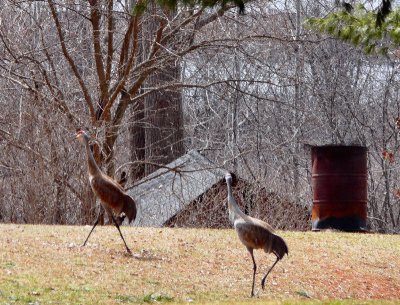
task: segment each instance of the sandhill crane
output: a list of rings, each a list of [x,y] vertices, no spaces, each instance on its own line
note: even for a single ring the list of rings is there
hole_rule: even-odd
[[[225,178],[227,184],[228,194],[227,200],[228,198],[229,220],[232,222],[240,240],[246,247],[250,254],[253,262],[253,278],[251,294],[252,298],[254,294],[255,276],[257,267],[253,252],[254,249],[263,249],[267,254],[272,253],[276,255],[277,259],[264,276],[261,282],[262,289],[265,289],[265,281],[268,275],[280,259],[282,259],[285,254],[288,254],[288,248],[284,240],[279,236],[275,234],[271,226],[265,222],[247,215],[242,212],[237,204],[232,192],[232,176],[230,173],[226,173]]]
[[[137,211],[135,202],[133,200],[130,196],[126,194],[122,187],[110,177],[101,172],[94,158],[89,145],[89,137],[86,132],[82,130],[78,130],[76,134],[76,139],[83,144],[86,150],[88,167],[89,179],[91,187],[96,196],[99,198],[102,205],[109,217],[114,222],[125,245],[126,249],[129,254],[132,254],[126,243],[119,227],[125,217],[128,217],[129,223],[135,220]],[[85,246],[91,234],[99,221],[101,212],[99,214],[92,228],[83,245]],[[115,219],[114,214],[118,216]]]

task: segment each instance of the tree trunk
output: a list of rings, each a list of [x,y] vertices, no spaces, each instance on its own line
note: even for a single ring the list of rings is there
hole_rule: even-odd
[[[145,100],[145,119],[146,123],[145,134],[145,157],[150,163],[146,164],[145,173],[147,175],[159,168],[151,163],[161,164],[167,164],[183,154],[184,150],[183,143],[183,136],[182,101],[181,92],[168,92],[161,90],[147,96]],[[173,63],[149,79],[148,84],[151,87],[160,85],[174,80],[179,74],[179,65]]]
[[[182,102],[181,90],[172,91],[162,90],[156,90],[145,97],[143,102],[134,107],[133,120],[130,130],[131,136],[131,161],[135,163],[131,171],[134,181],[159,169],[155,164],[163,165],[172,161],[184,153],[183,136],[183,125]],[[146,90],[146,88],[156,88],[164,84],[175,81],[180,79],[180,62],[175,60],[164,64],[159,70],[146,80],[142,90]],[[142,26],[141,53],[141,59],[144,60],[148,57],[155,34],[159,23],[155,17],[158,8],[154,5],[148,7],[151,11],[144,20],[146,20]]]
[[[143,177],[145,172],[145,165],[143,162],[145,159],[145,130],[144,117],[145,119],[144,110],[144,103],[145,102],[141,101],[134,106],[132,117],[132,122],[130,126],[130,133],[131,157],[131,162],[135,162],[131,168],[131,176],[134,181],[139,179]]]

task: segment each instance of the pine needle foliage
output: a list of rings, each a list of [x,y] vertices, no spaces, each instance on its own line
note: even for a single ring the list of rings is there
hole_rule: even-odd
[[[357,4],[351,12],[344,10],[337,11],[330,13],[324,17],[320,18],[310,18],[306,20],[306,26],[342,40],[363,48],[364,52],[368,54],[381,54],[386,55],[393,50],[400,46],[400,9],[398,8],[392,11],[388,12],[386,16],[382,20],[380,10],[367,10],[363,4]]]

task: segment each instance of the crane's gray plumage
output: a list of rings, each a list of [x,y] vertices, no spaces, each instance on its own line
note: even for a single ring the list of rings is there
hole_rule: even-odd
[[[86,150],[89,178],[91,187],[96,196],[99,198],[102,205],[109,217],[114,222],[125,245],[127,252],[131,255],[131,251],[128,247],[119,227],[125,217],[128,217],[129,223],[135,220],[137,211],[135,203],[131,197],[125,193],[123,187],[111,178],[101,172],[94,158],[91,150],[89,146],[89,138],[85,131],[79,130],[76,134],[76,139],[83,144]],[[101,215],[99,214],[92,228],[83,245],[84,247],[91,234],[98,223]],[[118,216],[114,218],[114,214]]]
[[[241,242],[245,245],[251,256],[253,263],[253,278],[251,296],[254,296],[254,289],[255,277],[257,266],[254,258],[253,249],[263,249],[267,254],[272,253],[276,255],[277,259],[268,271],[264,276],[261,282],[261,285],[264,290],[265,286],[265,281],[268,275],[280,259],[282,259],[285,254],[288,254],[288,248],[284,240],[279,236],[275,234],[273,228],[265,222],[249,216],[242,212],[237,204],[232,192],[232,176],[230,173],[226,173],[225,178],[228,190],[228,203],[229,217],[236,231]]]

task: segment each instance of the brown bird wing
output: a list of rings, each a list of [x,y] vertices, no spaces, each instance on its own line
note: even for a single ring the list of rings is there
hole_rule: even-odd
[[[248,220],[247,221],[263,228],[271,232],[272,233],[276,232],[275,231],[273,227],[267,223],[259,219],[248,216]]]
[[[104,206],[113,210],[115,214],[120,214],[123,207],[125,194],[120,185],[114,181],[110,178],[104,175],[99,176],[93,176],[91,180],[91,186],[94,192]]]
[[[266,245],[270,245],[274,234],[262,226],[252,223],[246,221],[242,219],[235,220],[235,228],[240,240],[246,247],[256,249],[265,248]]]

